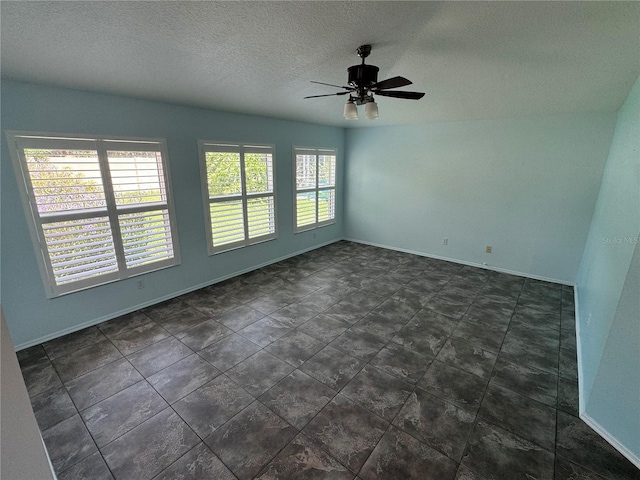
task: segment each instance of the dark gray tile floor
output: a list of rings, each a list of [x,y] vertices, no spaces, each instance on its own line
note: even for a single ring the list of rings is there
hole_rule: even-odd
[[[348,242],[339,242],[18,353],[38,424],[60,479],[275,479],[566,480],[639,480],[640,472],[578,418],[574,304],[572,288]]]

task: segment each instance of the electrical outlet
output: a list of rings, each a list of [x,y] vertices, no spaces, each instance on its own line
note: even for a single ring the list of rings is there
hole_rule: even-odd
[[[488,254],[492,253],[492,247],[490,246],[486,246],[486,253],[490,253]]]
[[[591,324],[592,316],[593,315],[589,314],[587,320],[587,325],[589,326]]]
[[[137,289],[143,289],[144,287],[144,280],[140,279],[138,279],[136,283]]]
[[[444,246],[448,245],[448,238],[443,238],[442,241],[442,245],[446,245]]]

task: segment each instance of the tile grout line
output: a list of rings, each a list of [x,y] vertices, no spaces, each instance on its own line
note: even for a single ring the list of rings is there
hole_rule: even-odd
[[[339,395],[341,395],[343,390],[352,382],[354,378],[362,373],[364,369],[368,367],[373,368],[380,372],[385,373],[401,381],[405,380],[401,377],[397,376],[379,369],[377,366],[372,364],[372,359],[376,357],[383,349],[388,347],[397,333],[408,325],[418,312],[424,309],[424,306],[420,308],[416,308],[416,310],[412,316],[406,321],[402,325],[388,340],[385,340],[384,344],[371,356],[365,361],[363,365],[350,379],[341,389],[337,391],[325,406],[332,401]],[[204,359],[200,354],[201,351],[210,346],[216,343],[233,334],[231,332],[229,335],[225,335],[225,337],[222,337],[214,342],[199,349],[195,350],[187,346],[187,348],[192,352],[186,358],[194,354],[198,355],[199,358],[203,360],[214,368],[220,372],[214,378],[204,384],[205,385],[216,378],[224,374],[226,378],[228,378],[236,385],[240,388],[244,389],[241,385],[237,384],[234,380],[226,376],[226,373],[237,365],[241,363],[247,359],[265,349],[270,355],[273,355],[280,360],[289,363],[285,360],[267,350],[268,346],[279,340],[282,336],[267,345],[263,346],[258,345],[260,348],[250,356],[243,359],[231,366],[225,370],[220,369],[210,362]],[[290,424],[286,420],[272,410],[260,400],[260,397],[270,390],[274,388],[278,385],[294,372],[302,367],[305,363],[316,355],[320,351],[330,345],[337,338],[344,333],[343,331],[341,334],[333,338],[330,342],[326,343],[322,340],[320,340],[312,336],[310,337],[314,338],[322,343],[323,347],[322,347],[310,357],[305,360],[301,365],[296,366],[290,364],[293,369],[292,372],[286,375],[275,383],[276,384],[270,386],[267,390],[256,397],[252,395],[251,396],[254,400],[250,405],[257,401],[266,408],[279,418],[286,422],[284,423]],[[351,262],[355,258],[361,258],[363,259],[358,261],[358,264],[367,263],[366,257],[367,258],[364,254],[361,256],[359,255],[349,254],[347,255],[341,255],[339,260],[332,262],[328,265],[303,277],[304,278],[308,278],[316,273],[320,272],[325,269],[330,268],[336,265],[346,262]],[[495,361],[489,375],[482,397],[480,401],[480,406],[476,413],[474,422],[473,426],[469,432],[465,441],[465,446],[462,459],[464,458],[464,454],[468,448],[468,440],[473,430],[477,424],[480,414],[480,410],[484,397],[485,397],[492,379],[495,369]],[[393,423],[406,404],[408,400],[418,387],[418,383],[422,380],[419,379],[416,383],[411,382],[406,384],[411,385],[411,392],[407,398],[404,401],[392,419],[388,422],[388,425],[385,431],[371,451],[373,452],[382,439],[390,430]],[[105,335],[102,331],[98,328],[101,334],[109,340],[109,341],[119,353],[127,362],[133,369],[141,375],[142,379],[140,382],[137,382],[133,385],[140,383],[143,379],[160,397],[164,399],[154,387],[150,385],[147,379],[130,361],[128,357],[114,344],[110,336]],[[384,297],[383,303],[389,300],[389,299],[409,305],[409,304],[398,299],[394,299],[393,297],[400,289],[404,288],[407,284],[423,275],[428,271],[428,267],[422,269],[420,274],[411,277],[413,278],[409,282],[403,283],[397,288],[392,292],[385,294]],[[491,275],[487,276],[482,285],[478,290],[471,301],[467,306],[464,312],[458,318],[454,319],[456,323],[456,327],[460,323],[475,301],[480,297],[480,293],[484,287],[488,284]],[[308,421],[302,429],[298,429],[294,426],[298,433],[287,443],[270,458],[268,462],[264,464],[263,470],[266,469],[270,462],[280,454],[280,452],[288,446],[298,434],[302,433],[305,427],[317,417],[324,408],[323,407]],[[460,267],[458,270],[452,273],[450,271],[446,274],[450,276],[449,277],[448,281],[441,286],[434,294],[430,295],[429,299],[432,299],[438,295],[445,287],[451,283],[453,279],[463,271],[464,267]],[[559,372],[559,366],[556,375],[556,403],[554,409],[555,409],[556,425],[556,436],[555,447],[554,451],[557,450],[557,430],[558,406],[559,398],[557,394],[559,387],[559,383],[561,379]],[[311,290],[303,295],[299,298],[296,296],[289,305],[299,303],[304,298],[311,295],[316,294],[320,290],[326,287],[314,286]],[[345,332],[358,327],[356,326],[368,315],[374,311],[378,308],[380,304],[379,305],[367,310],[368,311],[364,315],[359,317],[354,323],[346,322],[350,325],[345,331]],[[212,317],[195,307],[187,303],[190,307],[195,309],[209,318],[200,323],[189,328],[184,330],[185,331],[197,328],[201,324],[213,319],[214,320],[224,326],[216,317]],[[515,312],[515,309],[511,313],[510,318],[505,335],[502,339],[501,345],[498,349],[498,355],[496,356],[496,360],[506,339],[506,335],[509,332]],[[301,324],[290,330],[292,332],[297,331],[302,326],[320,315],[324,314],[324,311],[313,316]],[[173,407],[180,399],[170,404],[164,400],[177,416],[191,428],[188,424]],[[225,311],[229,311],[240,306],[246,305],[256,299],[254,298],[248,300],[242,301],[236,306],[227,308]],[[67,388],[66,383],[61,381],[67,395],[69,396],[77,414],[80,414],[76,404],[70,396]],[[130,353],[130,355],[161,342],[166,339],[161,339],[156,342],[152,342],[152,343]],[[181,456],[169,465],[165,467],[163,471],[168,468],[185,455],[198,445],[196,445],[186,452]],[[117,359],[115,360],[83,374],[85,375],[105,366],[107,366],[121,359]],[[354,403],[358,405],[365,410],[379,418],[382,418],[367,408],[361,405],[357,402]],[[455,328],[449,332],[445,339],[445,343],[452,338],[452,335],[455,330]],[[253,343],[251,340],[245,337],[236,330],[231,329],[233,333]],[[298,278],[295,274],[285,281],[291,281],[294,285]],[[123,389],[103,399],[96,403],[97,404],[110,398],[120,393]],[[181,340],[176,337],[170,332],[167,333],[170,335],[165,338],[168,339],[172,337],[182,344],[183,344]],[[400,428],[401,431],[420,442],[421,443],[425,443],[413,436],[411,433],[407,432]],[[404,266],[408,266],[408,262],[404,263],[399,263],[399,262],[395,264],[398,269]],[[367,289],[357,288],[356,291],[363,291],[369,293],[378,294]],[[444,344],[438,350],[438,351],[434,357],[430,362],[431,365],[442,349]],[[521,295],[526,285],[526,279],[522,285],[518,297]],[[560,342],[557,351],[559,361],[560,352],[562,345]],[[180,359],[170,365],[165,366],[161,371],[182,360]],[[197,438],[199,439],[199,443],[205,441],[200,436],[196,434]],[[350,269],[352,273],[348,273],[345,275],[358,275],[357,273],[353,273],[354,269]],[[49,361],[53,365],[47,353],[45,349],[45,356]],[[457,465],[456,470],[460,468],[461,462],[456,462],[454,461]],[[180,398],[182,399],[192,393],[198,389],[192,391]],[[228,419],[225,423],[218,427],[219,428],[228,423],[232,419]],[[286,267],[288,272],[290,268],[299,268],[295,265],[291,267]],[[160,324],[151,319],[155,323],[164,329],[164,327]],[[243,288],[251,288],[249,284],[243,286]],[[337,303],[344,301],[345,299],[343,296]],[[426,374],[426,371],[422,374],[421,379],[423,379]],[[337,461],[332,455],[327,452],[331,458]],[[516,393],[516,394],[524,396],[526,398],[530,398],[525,395]],[[54,365],[54,370],[58,376],[57,370]],[[367,459],[364,460],[363,466],[367,463]],[[562,311],[565,307],[561,305],[561,315]],[[461,339],[462,342],[466,344],[465,339]],[[81,415],[79,415],[82,420],[84,425],[84,420]],[[319,381],[313,377],[310,378],[314,378],[314,381]],[[94,405],[85,408],[85,410],[89,408]],[[136,426],[128,431],[132,430],[138,426]],[[100,449],[97,451],[101,454]],[[225,293],[222,295],[226,295],[229,293]],[[330,305],[325,311],[331,307]],[[239,412],[236,415],[243,411],[244,409]],[[436,447],[435,451],[439,451]],[[305,285],[309,286],[308,282]],[[560,331],[562,326],[560,324]],[[443,401],[448,402],[446,399]],[[358,470],[361,471],[362,467]],[[517,299],[516,301],[516,307],[517,305]],[[117,437],[115,440],[121,437]],[[445,455],[449,459],[451,458]],[[535,368],[533,367],[527,367],[530,368]],[[458,366],[453,366],[456,368]],[[201,386],[197,388],[201,388]],[[50,387],[53,389],[54,387]],[[383,419],[385,422],[387,421]],[[161,410],[164,411],[165,409]],[[85,426],[86,429],[86,423]],[[95,445],[95,439],[94,442]]]

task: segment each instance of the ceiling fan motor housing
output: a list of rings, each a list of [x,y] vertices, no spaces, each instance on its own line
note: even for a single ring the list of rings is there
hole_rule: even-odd
[[[369,87],[376,83],[379,70],[378,66],[362,64],[358,65],[355,65],[348,68],[348,84],[355,88],[362,87]]]

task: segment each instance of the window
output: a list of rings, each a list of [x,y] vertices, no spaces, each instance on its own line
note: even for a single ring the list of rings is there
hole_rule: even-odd
[[[53,297],[178,264],[179,260],[176,230],[167,169],[166,143],[162,140],[136,140],[65,137],[7,132],[11,152],[47,295]]]
[[[330,224],[335,223],[336,181],[336,151],[323,149],[294,148],[296,180],[295,191],[295,205],[296,233]]]
[[[275,197],[273,156],[274,150],[273,146],[216,143],[201,141],[199,143],[203,195],[205,207],[205,222],[207,229],[209,255],[276,238]]]

